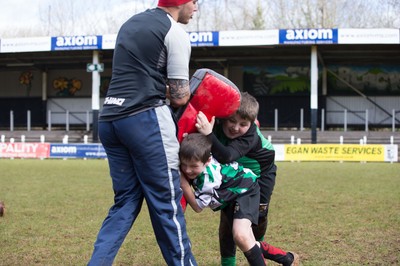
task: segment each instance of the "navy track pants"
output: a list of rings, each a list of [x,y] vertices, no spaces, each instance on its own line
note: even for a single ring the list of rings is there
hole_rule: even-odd
[[[148,110],[129,117],[109,122],[99,122],[99,136],[107,154],[114,193],[114,204],[110,209],[108,215],[105,219],[98,234],[91,259],[88,265],[112,265],[118,251],[139,213],[144,199],[147,203],[154,232],[163,257],[168,265],[180,266],[197,265],[191,250],[190,240],[187,234],[184,216],[180,201],[182,194],[180,187],[179,166],[179,144],[176,137],[176,128],[168,106],[163,106]]]

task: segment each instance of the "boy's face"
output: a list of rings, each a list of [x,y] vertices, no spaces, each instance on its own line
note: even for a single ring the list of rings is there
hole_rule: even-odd
[[[192,180],[196,178],[197,176],[203,172],[207,164],[206,162],[206,164],[200,161],[196,160],[186,160],[182,159],[180,162],[180,168],[182,172],[186,175],[186,177]]]
[[[244,119],[239,115],[235,114],[223,121],[223,131],[226,136],[230,139],[234,139],[239,137],[243,135],[247,132],[251,125],[251,121]]]

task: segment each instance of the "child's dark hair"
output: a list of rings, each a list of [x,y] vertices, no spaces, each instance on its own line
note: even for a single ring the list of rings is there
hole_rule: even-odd
[[[239,108],[236,113],[242,118],[254,122],[257,118],[259,110],[259,104],[257,100],[251,95],[247,92],[242,92],[241,95],[241,103]]]
[[[181,159],[190,161],[191,160],[202,161],[200,162],[206,163],[211,155],[211,150],[212,142],[210,137],[206,136],[199,133],[191,133],[186,136],[180,144],[179,157]]]

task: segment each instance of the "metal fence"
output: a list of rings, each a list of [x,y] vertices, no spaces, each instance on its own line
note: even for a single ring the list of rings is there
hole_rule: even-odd
[[[372,127],[377,125],[371,125],[369,121],[369,110],[359,111],[351,111],[344,109],[341,111],[332,111],[326,112],[326,109],[321,109],[320,118],[320,123],[319,127],[322,132],[329,126],[341,127],[346,132],[351,125],[363,126],[366,133]],[[45,126],[48,131],[52,131],[55,128],[62,128],[66,131],[70,130],[71,126],[78,127],[87,131],[90,131],[93,120],[93,112],[88,110],[85,112],[82,111],[76,112],[68,110],[55,112],[55,111],[48,110],[47,115],[47,122]],[[397,116],[399,116],[400,112],[393,109],[390,123],[386,123],[385,127],[391,127],[391,131],[395,132],[399,125]],[[304,123],[305,119],[304,114],[304,110],[302,107],[299,111],[299,117],[298,124],[294,126],[296,127],[302,132],[306,126]],[[277,131],[281,128],[279,121],[279,109],[274,109],[274,125],[273,129]],[[31,120],[31,111],[27,109],[26,116],[26,125],[22,127],[28,131],[32,131]],[[14,120],[14,113],[11,109],[9,116],[9,131],[15,131]],[[335,124],[327,123],[327,118],[328,114],[335,121],[341,121],[340,125],[336,122]],[[353,122],[349,125],[349,117],[351,117]]]

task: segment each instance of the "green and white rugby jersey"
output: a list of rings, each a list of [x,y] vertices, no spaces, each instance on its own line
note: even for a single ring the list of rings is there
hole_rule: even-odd
[[[257,184],[257,175],[252,172],[251,170],[236,162],[228,164],[221,164],[213,158],[212,158],[211,162],[207,165],[205,169],[193,182],[193,186],[195,190],[195,195],[198,206],[202,208],[210,207],[212,210],[216,211],[223,208],[230,203],[234,201],[238,197],[253,189]]]

